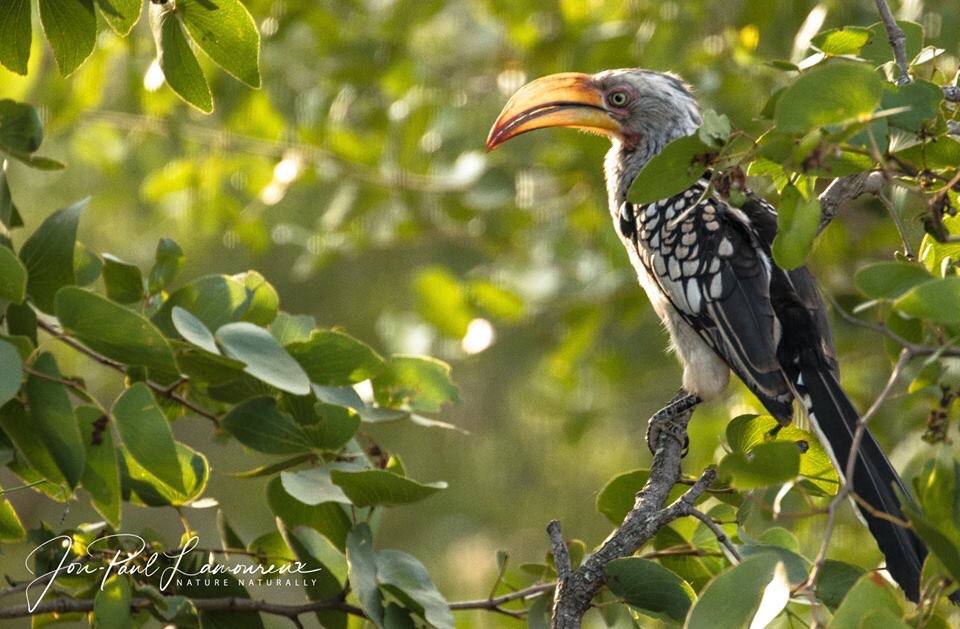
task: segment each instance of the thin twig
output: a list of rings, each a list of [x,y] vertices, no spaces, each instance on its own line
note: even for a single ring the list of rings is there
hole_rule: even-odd
[[[904,85],[911,82],[908,72],[908,68],[905,49],[906,39],[905,35],[901,27],[897,23],[892,13],[886,0],[875,0],[875,3],[887,33],[889,41],[894,53],[895,60],[899,70],[899,76],[896,81],[898,85]]]
[[[916,259],[912,247],[909,242],[904,225],[899,214],[891,201],[882,191],[878,191],[875,196],[877,197],[887,210],[893,221],[903,244],[905,253],[907,258],[912,261]]]
[[[260,612],[294,619],[301,615],[319,611],[338,611],[362,618],[367,617],[362,610],[345,602],[341,596],[332,599],[292,605],[275,604],[266,601],[231,597],[204,599],[191,599],[194,608],[200,611],[243,611]],[[528,598],[555,589],[556,583],[544,583],[489,599],[463,601],[450,603],[449,608],[454,611],[473,610],[488,610],[515,616],[521,611],[501,609],[507,603]],[[63,598],[40,604],[30,612],[25,605],[0,608],[0,619],[16,618],[49,613],[90,612],[93,607],[93,600]],[[0,590],[0,597],[23,591],[35,583],[25,582]],[[131,601],[131,608],[137,610],[151,607],[155,603],[148,599],[139,598]]]
[[[121,363],[95,352],[71,337],[68,336],[54,326],[42,320],[38,320],[38,327],[60,341],[102,365],[121,372],[125,373],[126,367]],[[157,394],[177,403],[195,413],[211,421],[219,428],[219,420],[217,416],[176,393],[170,388],[148,380],[144,383]]]
[[[717,540],[730,554],[738,563],[743,560],[738,550],[720,526],[713,521],[709,516],[697,509],[691,504],[687,510],[687,514],[694,517],[699,520],[712,531]]]
[[[912,357],[936,355],[947,357],[960,357],[960,348],[945,346],[937,346],[914,343],[900,336],[884,325],[873,323],[857,318],[845,310],[829,292],[822,293],[840,317],[850,324],[870,330],[880,334],[895,342],[902,347],[910,351]]]
[[[277,604],[262,600],[232,597],[223,598],[191,599],[192,606],[198,611],[216,611],[257,612],[286,617],[292,620],[303,614],[319,611],[338,611],[361,617],[366,617],[362,610],[339,599],[339,598],[296,605]],[[0,608],[0,619],[17,618],[52,613],[60,614],[93,611],[94,599],[81,599],[61,598],[37,605],[33,610],[29,610],[27,605],[20,605],[12,607]],[[155,605],[154,601],[144,598],[136,598],[131,601],[130,606],[133,610],[147,609]]]

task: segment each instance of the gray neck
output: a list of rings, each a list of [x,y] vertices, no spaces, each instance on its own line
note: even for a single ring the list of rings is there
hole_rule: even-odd
[[[690,116],[684,116],[673,124],[664,126],[671,131],[659,134],[644,134],[634,147],[629,147],[617,138],[612,138],[612,145],[605,158],[604,167],[610,210],[614,217],[618,215],[620,206],[626,201],[628,192],[635,178],[647,163],[667,145],[674,140],[694,133],[698,129],[700,122],[698,114],[696,121]]]

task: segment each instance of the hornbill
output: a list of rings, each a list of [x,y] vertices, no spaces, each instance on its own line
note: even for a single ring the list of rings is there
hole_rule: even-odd
[[[647,433],[648,446],[654,451],[662,433],[678,438],[685,433],[673,421],[704,400],[721,396],[733,370],[782,426],[791,423],[795,399],[801,404],[841,476],[845,470],[859,414],[841,387],[827,315],[812,274],[804,267],[788,270],[778,267],[770,252],[777,225],[776,208],[751,193],[740,207],[735,207],[712,189],[709,170],[691,187],[671,197],[643,205],[628,202],[628,190],[645,164],[671,141],[695,133],[702,122],[699,107],[688,85],[672,74],[636,69],[619,69],[594,74],[564,73],[538,78],[519,89],[507,103],[488,136],[487,151],[522,133],[549,127],[571,127],[607,136],[613,144],[603,162],[612,220],[652,306],[670,334],[672,346],[683,367],[683,386],[677,396],[651,418]],[[926,549],[912,531],[895,523],[904,520],[895,488],[909,501],[911,496],[869,431],[858,449],[852,489],[865,504],[856,503],[886,560],[886,569],[913,602],[920,597],[920,573]]]

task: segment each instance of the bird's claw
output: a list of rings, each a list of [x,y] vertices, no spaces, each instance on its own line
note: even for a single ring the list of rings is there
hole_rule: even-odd
[[[653,454],[659,446],[661,435],[665,434],[678,441],[681,445],[681,457],[685,457],[689,449],[689,440],[684,427],[679,425],[673,421],[673,417],[667,416],[660,416],[658,413],[649,420],[646,433],[646,439],[648,447]]]

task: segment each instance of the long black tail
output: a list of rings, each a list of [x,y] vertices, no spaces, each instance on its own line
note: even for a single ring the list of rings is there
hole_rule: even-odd
[[[826,447],[832,450],[835,465],[839,466],[838,472],[843,475],[848,460],[859,415],[832,372],[820,366],[801,367],[801,379],[798,384],[812,424]],[[874,514],[858,504],[858,508],[886,559],[886,569],[913,602],[917,602],[920,594],[920,573],[927,549],[912,531]],[[859,447],[853,479],[853,491],[875,511],[883,512],[901,520],[905,520],[893,487],[896,486],[907,500],[911,500],[910,495],[893,467],[869,431],[866,431]]]

